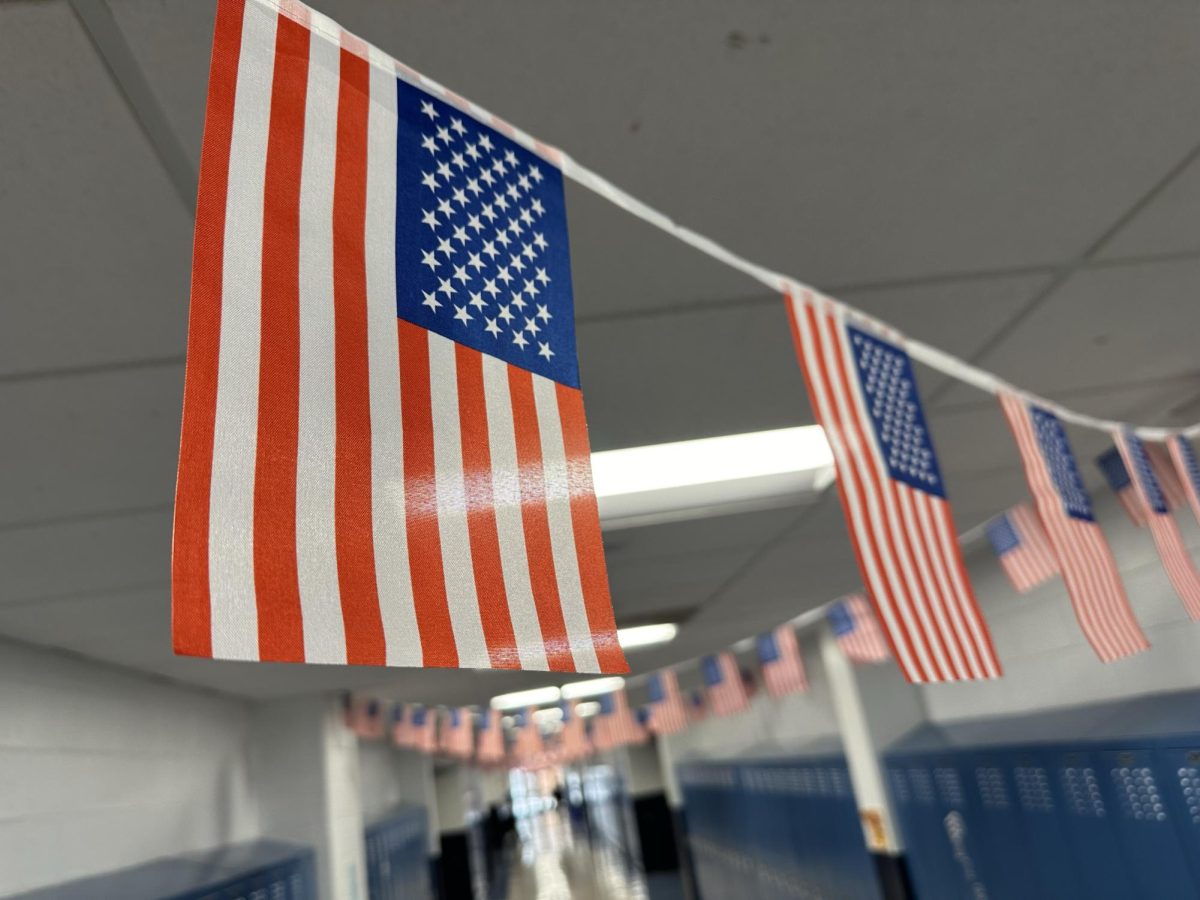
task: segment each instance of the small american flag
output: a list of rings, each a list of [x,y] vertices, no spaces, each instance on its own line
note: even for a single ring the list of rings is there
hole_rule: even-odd
[[[1147,521],[1144,509],[1136,494],[1136,492],[1118,448],[1112,447],[1096,458],[1096,462],[1110,488],[1114,493],[1128,518],[1138,527],[1145,527]]]
[[[1182,435],[1175,435],[1168,443],[1168,448],[1182,487],[1196,519],[1200,523],[1200,462],[1190,441]]]
[[[392,710],[391,738],[394,745],[398,747],[411,747],[410,725],[408,715],[408,710],[405,704],[400,703],[395,705]]]
[[[912,363],[898,337],[884,337],[879,327],[855,317],[843,307],[807,290],[787,300],[799,360],[808,386],[811,403],[833,449],[838,474],[837,485],[864,581],[880,612],[902,672],[911,683],[999,677],[1000,666],[967,575],[937,458],[918,394]]]
[[[1144,444],[1132,431],[1124,430],[1115,433],[1116,442],[1136,489],[1136,493],[1170,582],[1193,620],[1200,620],[1200,576],[1188,552],[1177,524],[1172,515]]]
[[[461,708],[451,708],[446,711],[443,721],[438,743],[440,752],[452,756],[464,759],[470,758],[473,748],[473,718],[469,711]]]
[[[1054,577],[1060,571],[1054,551],[1036,514],[1024,503],[991,520],[986,527],[987,536],[1008,578],[1019,593],[1025,593]]]
[[[647,686],[650,713],[647,726],[650,731],[660,735],[677,733],[687,727],[687,713],[674,670],[667,669],[650,675]]]
[[[577,714],[577,705],[575,701],[561,703],[563,713],[562,728],[560,735],[560,745],[563,762],[568,764],[585,758],[591,751],[586,732],[585,723],[582,717]]]
[[[176,653],[213,658],[363,665],[546,669],[567,672],[626,672],[610,603],[577,366],[566,213],[558,155],[407,69],[295,0],[218,0],[197,206],[187,367],[173,550],[173,636]]]
[[[718,654],[705,657],[701,663],[701,672],[706,688],[709,706],[714,714],[722,717],[745,710],[750,702],[741,671],[732,653],[725,651]]]
[[[410,746],[414,749],[427,753],[433,753],[437,747],[436,732],[436,718],[432,710],[424,706],[417,705],[410,708],[409,730],[410,738]]]
[[[369,698],[356,698],[351,701],[351,713],[349,719],[351,730],[360,738],[372,740],[381,738],[384,733],[384,727],[381,702],[375,699]]]
[[[833,603],[827,613],[827,619],[839,646],[846,657],[854,663],[879,663],[887,660],[891,654],[868,601],[863,595],[855,594]]]
[[[1149,645],[1131,609],[1109,546],[1095,519],[1091,500],[1081,476],[1064,427],[1054,413],[1010,393],[1001,393],[1000,402],[1017,444],[1036,509],[1055,553],[1077,619],[1087,640],[1101,660],[1107,662],[1147,649]]]
[[[782,625],[770,632],[759,636],[756,640],[756,648],[766,689],[771,696],[778,697],[791,693],[807,691],[808,683],[795,630],[789,625]]]
[[[481,720],[476,752],[476,760],[483,765],[496,765],[502,763],[505,757],[505,743],[500,711],[489,708]]]
[[[600,709],[595,719],[594,725],[593,742],[598,750],[609,750],[630,744],[641,742],[645,739],[645,732],[637,722],[630,707],[624,690],[619,690],[599,697]]]
[[[515,740],[512,751],[513,758],[517,765],[527,768],[537,768],[545,762],[546,748],[540,728],[534,715],[535,710],[531,707],[518,712],[515,716]]]

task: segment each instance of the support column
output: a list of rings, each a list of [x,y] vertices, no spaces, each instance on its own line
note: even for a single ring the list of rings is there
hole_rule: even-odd
[[[364,833],[357,738],[342,725],[340,704],[334,698],[308,697],[263,704],[258,708],[254,726],[252,758],[259,795],[260,820],[264,836],[305,843],[316,849],[319,895],[330,900],[366,900]]]
[[[890,667],[872,666],[855,668],[843,654],[828,623],[820,622],[819,643],[821,659],[829,684],[832,701],[843,744],[866,844],[875,861],[884,897],[888,900],[907,900],[913,896],[905,865],[902,840],[881,764],[882,752],[890,741],[925,719],[925,710],[918,690],[897,677]],[[864,691],[863,681],[871,681],[869,691]]]

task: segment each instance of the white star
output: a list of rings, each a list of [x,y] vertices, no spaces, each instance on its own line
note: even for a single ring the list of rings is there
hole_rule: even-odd
[[[544,179],[540,169],[536,166],[531,166],[529,170],[529,175],[534,181],[539,183]]]
[[[433,251],[423,251],[423,257],[422,264],[428,266],[431,270],[435,270],[440,263],[435,256]]]
[[[447,216],[453,215],[454,211],[453,207],[447,199],[443,198],[439,200],[438,207],[438,211]]]
[[[528,342],[521,331],[514,331],[513,343],[523,349],[527,346]]]
[[[508,170],[507,166],[499,159],[495,159],[492,164],[491,169],[499,175],[502,176],[506,174]]]
[[[486,307],[486,301],[483,300],[479,292],[472,292],[469,304],[470,305],[482,310]]]
[[[465,228],[461,226],[454,226],[454,230],[453,239],[463,244],[465,244],[469,239]]]
[[[540,216],[544,214],[545,210],[539,198],[535,198],[532,203],[532,208],[533,212]]]
[[[443,253],[448,257],[452,256],[454,252],[454,248],[448,239],[444,238],[441,238],[438,245],[437,252]]]
[[[534,243],[539,249],[544,250],[548,245],[543,234],[539,232],[534,232]]]
[[[531,334],[536,335],[541,330],[535,318],[526,317],[524,329]]]
[[[468,313],[465,306],[456,306],[455,307],[456,312],[454,316],[455,319],[463,323],[465,325],[474,318]]]
[[[465,284],[470,280],[470,276],[467,274],[465,266],[456,266],[454,274],[452,277],[460,281],[460,283]]]
[[[494,279],[490,279],[486,281],[483,291],[489,293],[494,298],[499,295],[500,291],[498,288]]]
[[[429,307],[435,313],[440,306],[440,302],[437,300],[435,292],[423,292],[424,299],[422,305]]]
[[[520,199],[520,192],[513,183],[508,183],[505,193],[515,201]]]
[[[440,223],[436,216],[435,212],[427,210],[422,210],[422,223],[428,225],[432,230],[436,230],[436,228]]]
[[[457,292],[451,283],[449,278],[442,278],[439,283],[438,292],[443,292],[450,296]]]
[[[516,306],[519,309],[523,310],[526,304],[526,302],[519,291],[512,294],[512,305]]]
[[[536,252],[530,244],[522,244],[522,254],[532,261],[536,256]]]
[[[527,225],[532,225],[534,220],[532,215],[528,209],[522,209],[520,213],[520,219]]]
[[[494,222],[497,216],[493,209],[491,204],[484,204],[481,209],[481,215],[489,220],[489,222]]]
[[[478,216],[473,214],[469,216],[468,223],[468,227],[472,228],[477,234],[483,230],[483,226]]]
[[[495,318],[485,318],[486,324],[484,330],[496,337],[501,333],[501,330],[497,323]]]
[[[421,101],[421,112],[427,116],[432,120],[438,117],[438,112],[431,101]]]
[[[466,133],[466,129],[463,124],[462,120],[458,118],[452,117],[451,122],[451,129],[461,136]]]
[[[468,144],[464,150],[465,154],[475,161],[479,159],[481,155],[475,144]]]
[[[468,201],[465,191],[461,188],[456,188],[453,192],[453,198],[454,202],[458,203],[462,206],[466,205]]]
[[[478,273],[484,266],[484,265],[478,253],[471,253],[467,265],[473,267]]]
[[[500,266],[497,271],[497,278],[505,283],[506,285],[512,281],[512,277],[509,273],[506,267]]]
[[[538,342],[539,348],[538,355],[543,356],[548,362],[555,353],[550,349],[548,342]]]
[[[516,166],[518,161],[516,155],[511,149],[507,149],[505,153],[505,160],[508,164],[512,166]]]
[[[438,164],[437,170],[438,175],[448,182],[453,177],[453,173],[449,165],[443,161]]]
[[[449,131],[444,127],[439,127],[437,130],[437,139],[448,145],[452,140]]]
[[[436,155],[439,148],[434,138],[430,135],[423,135],[422,140],[422,147],[432,153]]]
[[[486,169],[482,169],[479,178],[490,187],[495,184],[496,178]]]
[[[507,211],[509,205],[507,200],[502,193],[497,192],[494,196],[493,201],[494,205],[503,211]]]
[[[499,255],[495,247],[494,241],[485,241],[483,245],[482,252],[488,255],[492,259]]]
[[[467,163],[462,153],[454,153],[451,160],[452,164],[457,167],[460,171],[466,169]]]
[[[519,254],[514,254],[510,256],[510,265],[518,272],[522,272],[525,267],[525,264],[522,260]]]
[[[514,317],[507,305],[506,305],[499,308],[498,317],[504,320],[506,323],[511,321]]]
[[[524,286],[523,290],[532,297],[536,296],[539,292],[532,280],[525,280]]]
[[[436,191],[439,185],[434,174],[432,173],[422,172],[422,184],[430,188],[431,191]]]
[[[494,148],[489,136],[485,132],[480,138],[479,145],[483,147],[486,150],[490,151]]]
[[[523,231],[522,227],[517,219],[511,218],[509,219],[508,230],[510,231],[515,235],[520,235]]]
[[[544,286],[551,281],[544,268],[538,268],[535,276],[536,280]]]
[[[528,191],[531,189],[531,184],[527,175],[523,174],[518,179],[518,184],[523,190]]]
[[[474,178],[468,178],[466,185],[466,189],[470,191],[477,197],[482,193],[482,189],[479,185],[478,179]]]
[[[541,304],[537,304],[537,310],[536,315],[545,322],[548,322],[552,317],[546,305]]]
[[[505,230],[498,230],[496,234],[495,239],[502,245],[506,247],[511,243],[511,239],[508,236]]]

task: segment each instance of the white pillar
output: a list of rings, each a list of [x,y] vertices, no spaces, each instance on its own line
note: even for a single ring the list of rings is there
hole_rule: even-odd
[[[303,842],[316,850],[319,896],[328,900],[366,900],[364,828],[360,791],[357,738],[342,725],[340,704],[333,698],[309,697],[262,704],[256,711],[252,755],[263,836]]]

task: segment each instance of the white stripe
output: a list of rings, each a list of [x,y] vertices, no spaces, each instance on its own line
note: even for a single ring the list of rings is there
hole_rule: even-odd
[[[336,562],[335,531],[335,369],[332,241],[332,201],[336,147],[335,127],[339,86],[339,57],[336,48],[320,37],[311,38],[300,185],[299,266],[299,382],[296,514],[297,571],[306,661],[333,664],[346,662],[346,649]]]
[[[264,180],[274,62],[276,15],[259,5],[246,4],[231,138],[223,261],[219,359],[210,498],[209,561],[213,657],[231,659],[259,659],[253,547],[255,469],[258,407]]]
[[[507,365],[501,359],[483,353],[483,379],[492,471],[492,488],[503,577],[519,658],[523,669],[548,670],[548,663],[529,574],[529,561],[525,541],[519,475]]]
[[[538,421],[545,488],[545,503],[559,597],[576,671],[585,672],[598,672],[599,668],[584,600],[570,507],[570,486],[555,382],[533,373],[532,380],[534,398]]]
[[[877,514],[877,506],[868,499],[860,499],[855,480],[850,474],[858,468],[845,447],[845,436],[833,426],[832,399],[829,395],[832,385],[821,377],[817,364],[823,355],[824,337],[810,328],[806,311],[811,305],[820,332],[822,311],[811,298],[792,297],[791,311],[800,337],[804,359],[808,361],[809,382],[816,402],[818,418],[825,426],[825,432],[837,460],[840,483],[846,497],[846,511],[852,531],[859,546],[867,586],[880,602],[889,630],[894,634],[902,634],[905,628],[897,620],[895,606],[879,568],[879,560],[867,543],[866,537],[875,529],[867,516]],[[922,677],[917,666],[907,652],[902,641],[897,640],[900,666],[910,681],[919,681]]]
[[[463,467],[455,342],[432,331],[428,333],[432,418],[436,492],[438,500],[437,518],[441,542],[442,562],[450,618],[460,667],[490,668],[491,664],[481,622],[467,520],[465,481]]]
[[[419,666],[423,662],[412,587],[406,521],[395,270],[396,194],[397,82],[386,70],[375,65],[371,69],[368,126],[365,244],[371,444],[372,514],[377,592],[386,650],[386,663],[391,666]],[[327,43],[332,53],[337,54],[339,48]]]

